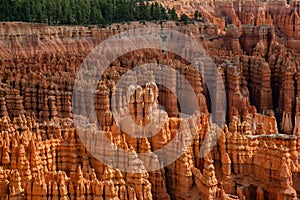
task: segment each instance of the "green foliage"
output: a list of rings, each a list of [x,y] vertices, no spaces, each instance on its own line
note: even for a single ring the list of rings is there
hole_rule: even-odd
[[[198,10],[196,10],[194,14],[194,18],[197,19],[198,19],[200,15]]]
[[[169,15],[171,20],[178,20],[178,17],[176,12],[174,8],[170,9],[169,8],[168,13]]]
[[[157,3],[149,4],[149,2],[144,0],[0,0],[0,21],[20,21],[42,23],[47,23],[50,25],[60,25],[64,24],[69,25],[88,25],[93,24],[104,25],[115,22],[119,22],[139,20],[143,21],[154,20],[178,20],[177,15],[174,9],[170,10],[167,10],[162,6]]]
[[[180,20],[184,22],[186,25],[189,21],[189,17],[185,14],[182,14],[180,18]]]

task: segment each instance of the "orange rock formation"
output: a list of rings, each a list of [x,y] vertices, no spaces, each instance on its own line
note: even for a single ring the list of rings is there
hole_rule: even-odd
[[[218,141],[211,152],[202,157],[200,148],[208,134],[214,131],[209,114],[212,109],[205,81],[186,61],[171,53],[159,50],[145,49],[127,53],[111,63],[104,75],[109,79],[98,82],[95,105],[97,116],[89,122],[99,121],[106,136],[116,147],[132,152],[132,157],[125,159],[113,154],[97,143],[97,132],[87,133],[83,141],[73,124],[72,103],[72,93],[76,72],[89,52],[102,41],[111,36],[128,29],[150,26],[160,26],[155,23],[145,23],[115,24],[106,28],[55,26],[20,23],[0,23],[0,81],[0,196],[4,199],[185,199],[281,199],[290,200],[300,198],[299,158],[300,106],[299,33],[299,2],[293,1],[288,5],[283,2],[250,3],[246,2],[221,3],[212,1],[205,4],[194,1],[179,1],[175,3],[164,1],[164,5],[177,7],[183,12],[193,12],[188,9],[199,9],[201,14],[209,21],[198,21],[188,25],[172,22],[163,22],[161,26],[179,31],[192,37],[203,46],[215,61],[220,77],[218,84],[224,82],[227,96],[227,121],[218,138],[209,137]],[[145,125],[149,122],[149,112],[159,104],[164,105],[167,116],[162,113],[157,115],[167,120],[158,134],[150,138],[135,138],[121,131],[115,122],[112,113],[112,108],[125,109],[126,98],[120,94],[116,94],[116,102],[110,101],[115,86],[123,75],[135,66],[150,62],[170,65],[181,72],[191,84],[197,96],[201,113],[192,121],[186,122],[178,118],[179,108],[176,101],[176,95],[163,86],[150,83],[133,88],[130,94],[129,111],[136,124]],[[140,169],[152,167],[159,160],[154,154],[150,161],[139,157],[137,153],[149,153],[161,148],[178,135],[178,126],[184,124],[185,132],[195,134],[195,138],[182,156],[170,165],[156,171],[136,173],[124,172],[113,168],[99,161],[84,145],[86,141],[94,141],[89,144],[95,151],[106,154],[108,164],[112,157],[117,157],[119,165]],[[86,90],[81,90],[77,96],[78,109],[91,101],[86,98]],[[180,86],[175,77],[168,76],[164,80],[175,88]],[[175,145],[168,154],[171,158],[177,149]],[[81,112],[87,114],[92,111],[82,109]]]

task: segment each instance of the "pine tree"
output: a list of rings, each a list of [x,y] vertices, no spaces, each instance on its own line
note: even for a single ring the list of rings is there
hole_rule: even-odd
[[[182,14],[180,18],[180,20],[184,22],[186,25],[188,23],[189,19],[189,18],[186,14]]]
[[[161,19],[161,10],[159,5],[156,1],[154,5],[153,4],[152,15],[154,20],[157,20]]]
[[[169,9],[168,13],[170,17],[171,20],[178,20],[178,17],[176,12],[174,8],[170,9]]]
[[[72,11],[71,7],[70,2],[69,0],[61,0],[62,13],[61,20],[61,24],[65,24],[70,25],[72,22]]]
[[[197,19],[198,19],[199,15],[199,11],[197,9],[194,14],[194,18]]]
[[[30,22],[47,23],[50,25],[70,24],[79,25],[98,24],[105,25],[108,23],[124,21],[143,20],[157,20],[178,19],[174,9],[168,11],[156,2],[151,4],[147,1],[143,0],[0,0],[0,19],[3,21],[21,21]]]

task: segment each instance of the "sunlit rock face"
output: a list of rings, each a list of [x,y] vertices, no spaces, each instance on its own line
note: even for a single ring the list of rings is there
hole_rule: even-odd
[[[21,23],[0,23],[0,139],[0,196],[5,199],[185,199],[300,199],[299,158],[300,95],[299,44],[299,2],[293,0],[289,5],[281,1],[261,3],[238,1],[229,3],[210,1],[161,1],[166,6],[175,7],[178,12],[192,15],[197,8],[203,18],[187,24],[176,22],[156,22],[114,24],[106,28],[71,26],[51,26]],[[171,52],[164,52],[159,49],[143,49],[127,53],[114,60],[107,68],[104,74],[105,79],[97,83],[94,107],[84,106],[90,103],[84,83],[81,90],[74,94],[73,89],[76,74],[87,55],[100,43],[111,36],[129,29],[145,28],[162,27],[178,31],[192,38],[205,49],[207,53],[214,61],[217,74],[216,87],[224,85],[226,92],[226,113],[218,113],[226,117],[226,123],[222,126],[219,134],[215,134],[210,114],[213,109],[206,81],[191,63]],[[133,68],[148,63],[169,65],[184,76],[193,89],[198,101],[200,113],[187,122],[179,116],[182,108],[178,104],[178,97],[170,89],[185,90],[186,85],[175,76],[162,77],[163,83],[168,84],[169,88],[155,82],[155,79],[144,84],[130,85],[130,80],[134,80],[146,73],[155,76],[159,70],[152,70],[146,67],[142,68],[136,73],[129,73]],[[118,165],[131,169],[155,168],[162,160],[154,153],[150,160],[142,157],[142,153],[150,153],[160,149],[169,144],[173,140],[181,140],[182,135],[191,141],[191,145],[182,145],[187,150],[175,161],[159,170],[134,173],[121,171],[108,165],[113,160],[117,160]],[[121,129],[122,125],[128,127],[134,123],[140,126],[147,126],[152,118],[157,118],[162,128],[153,137],[133,137]],[[81,137],[74,124],[73,107],[80,110],[83,116],[89,116],[93,107],[96,111],[96,115],[82,121],[90,124],[90,129],[84,130],[85,137]],[[131,156],[127,158],[106,150],[101,144],[95,120],[101,125],[101,130],[113,147],[131,152]],[[129,72],[128,90],[119,93],[115,91],[116,86],[123,76]],[[121,119],[127,108],[131,121],[116,122],[113,109],[119,110]],[[201,148],[207,140],[215,141],[213,148],[203,156]],[[166,154],[171,158],[175,156],[179,146],[173,145]],[[102,154],[108,159],[104,162],[97,159],[97,154]],[[74,96],[78,99],[72,104]],[[191,133],[194,137],[188,138]]]
[[[300,27],[299,25],[300,21],[300,13],[299,9],[300,5],[299,1],[295,0],[289,1],[289,5],[286,0],[273,0],[265,2],[252,0],[235,0],[231,1],[223,0],[212,1],[202,0],[188,0],[172,1],[158,0],[157,2],[167,7],[174,8],[180,17],[183,13],[193,18],[196,10],[198,10],[200,18],[205,17],[218,26],[219,31],[222,32],[227,24],[234,24],[242,31],[243,25],[254,26],[275,26],[279,36],[284,38],[284,40],[290,40],[289,45],[299,50],[299,42],[295,42],[300,39],[299,31]]]

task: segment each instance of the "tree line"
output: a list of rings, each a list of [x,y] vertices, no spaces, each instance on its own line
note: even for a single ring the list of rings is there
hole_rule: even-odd
[[[140,0],[61,0],[0,0],[0,21],[18,21],[38,23],[46,23],[49,25],[88,25],[92,24],[105,25],[116,22],[138,21],[143,20],[147,21],[156,20],[179,20],[174,9],[167,9],[157,3],[149,3],[148,1]],[[187,16],[185,14],[179,18],[184,21],[187,21]]]

